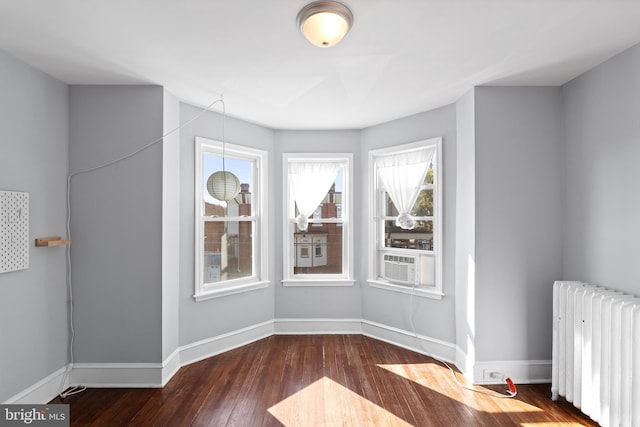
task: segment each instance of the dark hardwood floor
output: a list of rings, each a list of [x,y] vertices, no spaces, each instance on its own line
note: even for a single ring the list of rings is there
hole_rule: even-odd
[[[318,335],[280,336],[276,335],[182,368],[163,389],[91,389],[63,400],[57,398],[51,403],[70,403],[71,426],[239,426],[243,427],[276,426],[524,426],[536,427],[596,425],[568,403],[550,401],[550,385],[519,385],[516,399],[503,399],[469,391],[455,383],[449,370],[433,359],[362,335]],[[491,387],[501,392],[506,386]]]

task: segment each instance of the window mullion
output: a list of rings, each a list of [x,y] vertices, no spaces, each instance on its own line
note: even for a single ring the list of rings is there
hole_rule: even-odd
[[[201,219],[205,222],[217,222],[240,221],[256,221],[258,217],[252,216],[230,217],[214,217],[202,216]]]

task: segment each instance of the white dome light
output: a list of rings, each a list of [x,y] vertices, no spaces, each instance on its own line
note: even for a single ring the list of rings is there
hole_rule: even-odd
[[[300,11],[297,18],[297,22],[301,32],[313,45],[323,48],[331,47],[340,42],[350,29],[353,22],[353,16],[351,12],[347,7],[340,3],[331,1],[319,1],[308,4]]]

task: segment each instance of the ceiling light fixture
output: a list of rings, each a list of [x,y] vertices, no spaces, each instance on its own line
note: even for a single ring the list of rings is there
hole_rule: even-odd
[[[314,45],[323,48],[331,47],[340,42],[350,29],[353,22],[353,13],[344,5],[334,1],[317,1],[307,5],[298,13],[297,20],[298,27],[304,36]]]

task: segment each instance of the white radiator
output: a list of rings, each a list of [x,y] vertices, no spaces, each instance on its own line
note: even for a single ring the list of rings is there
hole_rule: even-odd
[[[640,427],[640,298],[617,291],[580,282],[554,282],[553,290],[552,400],[562,396],[603,427],[625,426]]]

